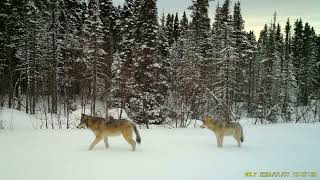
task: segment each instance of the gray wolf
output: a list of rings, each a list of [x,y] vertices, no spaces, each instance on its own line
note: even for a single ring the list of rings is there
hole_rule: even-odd
[[[242,126],[238,123],[232,122],[223,121],[219,121],[215,120],[210,117],[207,117],[203,119],[203,124],[199,127],[203,128],[207,128],[214,132],[216,136],[217,142],[218,147],[222,147],[223,143],[224,136],[233,136],[236,141],[237,141],[238,147],[241,147],[241,143],[244,141],[243,130]]]
[[[131,145],[132,151],[135,151],[136,147],[136,142],[140,144],[141,142],[141,138],[135,123],[125,119],[117,120],[110,118],[107,121],[103,118],[91,116],[83,114],[81,116],[80,124],[76,127],[78,128],[82,128],[86,127],[90,129],[94,133],[96,137],[89,147],[90,152],[95,146],[98,143],[103,139],[104,139],[105,147],[109,149],[108,138],[110,136],[117,136],[122,135],[127,142]],[[133,131],[136,135],[136,141],[133,140]]]

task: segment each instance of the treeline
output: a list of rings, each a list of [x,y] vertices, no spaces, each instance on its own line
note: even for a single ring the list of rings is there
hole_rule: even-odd
[[[211,115],[229,120],[235,120],[242,116],[255,118],[261,122],[265,121],[276,122],[303,121],[307,114],[314,113],[314,119],[320,119],[320,38],[310,24],[297,20],[292,26],[289,20],[283,30],[274,17],[273,22],[265,26],[257,40],[253,32],[245,32],[239,1],[233,5],[227,0],[221,5],[217,5],[215,18],[212,25],[208,16],[209,0],[195,0],[190,7],[191,15],[189,19],[186,14],[163,14],[158,17],[156,0],[126,0],[123,6],[114,7],[111,0],[90,0],[86,3],[78,0],[2,0],[0,7],[0,76],[1,80],[0,95],[0,105],[25,111],[33,115],[38,111],[48,113],[69,115],[70,111],[77,109],[77,104],[91,109],[91,114],[99,114],[100,108],[120,107],[127,110],[136,122],[142,124],[167,124],[178,127],[187,127],[193,119],[200,118],[205,115]]]

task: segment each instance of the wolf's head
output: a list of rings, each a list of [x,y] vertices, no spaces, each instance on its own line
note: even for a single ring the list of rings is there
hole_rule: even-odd
[[[80,124],[76,127],[80,129],[81,128],[89,127],[88,126],[88,116],[84,114],[81,115]]]
[[[202,120],[203,124],[199,127],[204,128],[208,127],[209,124],[212,123],[213,119],[212,118],[207,116],[208,117],[206,117]]]

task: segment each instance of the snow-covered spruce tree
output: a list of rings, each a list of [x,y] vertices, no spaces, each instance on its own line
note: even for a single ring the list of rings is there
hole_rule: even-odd
[[[171,16],[170,12],[168,15],[167,13],[166,22],[166,32],[169,45],[169,46],[173,46],[172,45],[174,42],[175,41],[174,36],[174,18],[173,13]]]
[[[296,21],[294,30],[293,43],[293,52],[294,72],[298,89],[297,102],[297,112],[303,112],[297,116],[296,121],[297,122],[304,118],[306,113],[311,110],[313,105],[315,105],[313,99],[318,96],[318,90],[316,87],[316,77],[319,76],[317,72],[317,64],[315,63],[319,60],[316,60],[317,55],[316,35],[313,28],[307,22],[304,27],[301,19]]]
[[[273,84],[272,91],[272,101],[273,107],[274,105],[273,111],[277,111],[276,112],[277,117],[275,117],[278,121],[280,118],[281,108],[284,96],[283,95],[284,89],[283,84],[284,58],[283,53],[284,55],[284,49],[283,36],[280,24],[276,25],[275,23],[274,26],[274,40],[275,46],[273,57],[274,61],[273,66],[273,81],[272,86]]]
[[[27,64],[24,64],[30,67],[30,78],[31,76],[30,91],[25,95],[30,94],[29,99],[27,96],[28,103],[30,107],[30,113],[35,113],[35,108],[42,111],[51,112],[52,107],[51,100],[53,90],[52,80],[50,83],[49,78],[52,78],[52,68],[54,63],[53,58],[53,33],[52,16],[51,9],[52,11],[52,6],[51,2],[45,1],[30,1],[32,6],[29,16],[32,18],[29,24],[29,31],[28,33],[32,40],[29,43],[29,52],[31,52],[31,56],[29,56],[29,62],[31,62],[31,66]],[[19,83],[16,89],[24,89],[25,85],[22,80],[21,87]],[[44,127],[49,129],[49,122],[46,120]],[[45,103],[46,104],[39,109],[39,102]],[[62,38],[60,31],[59,33],[59,42]],[[54,128],[53,120],[50,128]],[[58,56],[60,57],[60,63],[62,60],[62,56]],[[17,96],[18,102],[21,97]],[[57,91],[61,88],[57,87]],[[61,31],[61,28],[58,30]],[[54,42],[58,43],[58,41]]]
[[[317,73],[318,75],[316,79],[317,79],[317,84],[319,88],[316,89],[320,89],[320,74],[319,76],[320,72],[320,36],[319,34],[316,40],[317,48],[317,61],[316,66],[317,64],[317,69],[318,73]],[[319,99],[320,97],[320,91],[319,93]]]
[[[235,113],[239,115],[236,116],[240,116],[240,111],[239,109],[241,104],[245,101],[248,96],[246,89],[249,86],[247,72],[248,74],[248,69],[246,69],[248,66],[248,61],[252,56],[252,52],[246,50],[251,47],[250,46],[250,42],[248,40],[246,32],[244,30],[244,21],[242,17],[241,11],[240,2],[238,2],[234,4],[233,18],[233,28],[232,37],[233,41],[232,46],[234,47],[235,55],[233,58],[235,68],[234,77],[235,82],[234,83],[234,91],[232,99],[234,107],[233,108]]]
[[[122,6],[118,5],[120,6],[114,7],[113,5],[112,16],[112,22],[110,27],[112,27],[111,30],[112,34],[113,46],[113,52],[115,56],[116,51],[119,49],[120,43],[122,39],[121,38],[121,32],[122,28],[121,23],[122,18],[121,16],[122,10]]]
[[[257,72],[256,79],[257,77],[256,84],[256,95],[254,99],[254,103],[256,106],[254,113],[255,114],[257,119],[261,119],[261,122],[263,122],[262,120],[265,116],[264,105],[267,101],[267,91],[264,86],[264,83],[266,83],[265,79],[267,76],[265,67],[264,62],[263,60],[267,61],[268,57],[266,53],[267,52],[268,32],[268,27],[269,26],[265,25],[263,30],[260,33],[260,35],[258,41],[258,50],[257,59],[258,63]]]
[[[206,56],[206,52],[210,47],[208,42],[208,38],[210,30],[210,20],[208,16],[208,14],[209,0],[194,0],[189,8],[191,10],[191,14],[192,20],[190,24],[191,29],[193,30],[196,37],[196,42],[199,47],[199,53],[204,57]]]
[[[53,36],[52,31],[52,25],[51,21],[52,17],[51,10],[51,2],[45,1],[34,1],[35,3],[36,16],[33,16],[38,20],[34,20],[36,40],[37,47],[36,54],[36,67],[36,74],[35,83],[36,91],[35,104],[37,105],[42,99],[44,103],[48,100],[47,105],[42,107],[41,109],[48,112],[49,109],[51,109],[50,101],[51,89],[50,83],[48,79],[52,77],[48,73],[53,70],[50,69],[53,62],[52,57],[53,59],[52,52],[52,40]],[[46,122],[46,128],[48,128],[48,122]],[[33,88],[31,92],[34,92]],[[61,39],[61,36],[58,37]]]
[[[185,13],[185,11],[182,19],[180,23],[181,24],[180,29],[181,34],[180,38],[176,41],[176,43],[171,46],[170,47],[169,52],[170,68],[169,72],[170,76],[169,81],[169,87],[168,96],[166,99],[165,105],[167,109],[168,113],[167,113],[169,118],[173,120],[175,122],[175,126],[178,127],[178,115],[179,115],[183,114],[181,112],[182,103],[184,103],[179,99],[181,99],[180,92],[177,87],[177,70],[178,64],[181,60],[182,54],[182,50],[183,42],[181,38],[187,39],[188,21],[187,17]],[[160,31],[161,32],[163,22],[165,21],[165,18],[163,14],[161,22]],[[167,27],[164,27],[165,31],[167,30]],[[182,117],[180,115],[180,120]],[[172,123],[174,122],[170,122],[168,123]]]
[[[215,87],[217,90],[214,91],[221,100],[225,102],[225,104],[231,109],[237,90],[237,84],[236,75],[237,65],[239,61],[239,55],[236,50],[235,28],[232,17],[230,14],[230,1],[226,0],[222,7],[217,6],[215,21],[213,33],[213,38],[216,42],[216,58],[215,63],[217,64],[217,68],[216,72],[218,81]],[[231,116],[230,112],[225,111],[224,119],[231,120]],[[238,21],[241,22],[241,20]]]
[[[115,86],[113,89],[113,93],[115,98],[120,100],[120,107],[124,109],[129,106],[129,100],[133,94],[133,85],[134,81],[133,70],[133,50],[135,39],[134,40],[135,28],[135,18],[133,15],[136,10],[135,9],[139,7],[135,5],[135,1],[131,0],[126,0],[123,7],[120,12],[120,20],[118,21],[120,29],[119,38],[119,44],[116,50],[115,55],[115,61],[113,65],[115,73]]]
[[[202,108],[202,97],[203,83],[201,79],[200,68],[200,63],[202,59],[201,55],[197,51],[197,45],[195,40],[196,36],[195,37],[194,31],[188,29],[185,25],[181,25],[181,35],[177,42],[170,51],[171,68],[170,75],[171,79],[170,88],[170,93],[166,104],[170,111],[170,117],[175,121],[175,127],[184,127],[188,126],[188,119],[195,118],[201,114],[200,112]]]
[[[99,5],[97,0],[90,0],[88,8],[88,13],[86,16],[84,32],[86,37],[85,42],[86,43],[85,52],[87,53],[86,57],[88,58],[87,77],[91,82],[91,90],[90,94],[91,98],[91,113],[95,115],[96,113],[96,101],[99,97],[99,93],[106,88],[103,88],[105,84],[103,81],[108,78],[105,72],[106,66],[107,66],[105,58],[106,53],[103,47],[104,43],[103,39],[104,37],[103,28],[103,24],[100,18],[100,10]]]
[[[144,72],[141,74],[139,72],[135,75],[138,75],[136,81],[139,82],[139,75],[145,74],[143,75],[146,76],[152,75],[150,79],[148,78],[144,80],[141,75],[140,80],[143,80],[143,85],[141,89],[144,95],[143,105],[144,109],[148,109],[148,118],[154,120],[158,117],[162,118],[161,115],[162,106],[164,102],[164,99],[167,93],[167,74],[168,70],[167,69],[169,65],[166,57],[162,57],[158,49],[163,45],[159,45],[158,27],[156,0],[150,1],[145,0],[145,6],[142,6],[143,11],[142,14],[145,14],[144,18],[144,22],[148,22],[143,24],[142,29],[147,30],[142,32],[142,37],[146,38],[142,46],[148,47],[143,49],[145,58],[144,56],[142,63],[138,61],[140,65],[142,72],[146,68],[147,72],[151,67],[151,74]],[[149,90],[143,89],[145,85],[152,87]],[[149,48],[152,54],[148,54],[148,50]],[[146,124],[148,124],[148,120],[144,119]],[[152,52],[154,48],[154,52]]]
[[[42,34],[45,30],[46,25],[42,23],[42,14],[40,11],[42,7],[40,3],[36,4],[36,2],[31,0],[23,2],[23,8],[21,14],[21,35],[18,42],[18,48],[16,53],[16,57],[20,59],[17,69],[20,73],[20,77],[16,83],[14,91],[17,96],[18,103],[18,107],[19,111],[21,107],[21,99],[20,94],[18,89],[22,88],[23,91],[21,92],[25,94],[25,101],[24,105],[26,113],[34,114],[36,106],[37,99],[37,95],[36,90],[40,88],[40,87],[36,85],[40,84],[39,80],[43,79],[43,73],[39,72],[40,68],[43,63],[41,52],[42,38]]]
[[[173,24],[173,37],[175,42],[177,41],[180,35],[180,31],[179,26],[180,26],[179,23],[179,18],[178,13],[176,13]]]
[[[158,43],[158,27],[156,1],[154,0],[150,1],[144,0],[133,1],[132,14],[133,12],[133,28],[129,33],[132,37],[131,45],[129,51],[131,55],[131,64],[132,70],[131,72],[134,78],[130,88],[131,88],[132,93],[128,100],[129,108],[133,111],[133,115],[136,120],[141,123],[145,123],[148,128],[149,126],[149,120],[156,120],[162,107],[166,91],[166,64],[165,59],[159,58]]]
[[[152,123],[157,124],[161,124],[165,121],[166,117],[166,114],[168,109],[164,106],[166,98],[168,97],[169,84],[170,80],[170,71],[171,63],[169,59],[169,43],[167,38],[166,38],[164,22],[163,24],[162,22],[157,31],[158,37],[157,35],[156,56],[156,62],[154,66],[155,85],[157,88],[157,96],[156,100],[159,105],[158,106],[157,114],[155,115],[156,119],[156,121]],[[174,25],[174,34],[175,44],[176,42],[176,38],[178,38],[179,34],[179,27],[176,22]],[[176,19],[179,21],[177,17]]]
[[[209,0],[194,0],[189,8],[191,11],[191,19],[189,27],[190,31],[190,35],[192,36],[190,40],[193,40],[197,43],[193,50],[202,57],[197,60],[200,67],[200,71],[202,83],[200,87],[202,87],[202,95],[206,91],[204,87],[212,87],[212,83],[210,81],[213,79],[211,75],[216,74],[213,72],[215,69],[211,67],[214,62],[212,56],[213,58],[212,51],[213,51],[210,34],[211,32],[210,24],[210,20],[208,16]],[[201,115],[199,111],[200,107],[199,105],[194,111],[193,118]],[[198,100],[205,99],[204,97],[200,98],[199,96]],[[198,97],[197,93],[194,97]]]
[[[20,37],[23,32],[23,8],[24,2],[2,1],[1,8],[1,27],[3,28],[1,32],[1,40],[3,40],[3,54],[2,52],[3,57],[1,57],[2,61],[3,72],[2,77],[3,83],[1,89],[4,99],[7,94],[8,96],[8,108],[15,108],[14,97],[14,88],[19,78],[19,71],[15,71],[20,62],[18,58],[16,58],[16,52],[21,42]],[[3,98],[2,105],[5,102]],[[16,108],[19,109],[19,107]]]
[[[167,58],[169,53],[169,40],[167,34],[166,19],[164,14],[163,13],[160,19],[160,23],[158,32],[159,36],[158,49],[160,54],[163,58]]]
[[[183,31],[184,30],[185,31],[189,28],[189,24],[188,19],[186,15],[186,14],[185,10],[184,12],[181,19],[180,24],[180,35],[182,30]]]
[[[63,31],[62,20],[58,17],[61,17],[64,13],[64,1],[60,0],[56,0],[48,3],[48,9],[49,17],[48,21],[49,23],[47,32],[48,40],[48,45],[46,54],[47,58],[48,66],[47,65],[48,71],[47,85],[48,97],[48,102],[49,112],[54,113],[58,113],[58,105],[59,89],[59,85],[61,78],[61,68],[64,62],[63,61],[64,39],[64,35]]]
[[[1,14],[0,18],[1,22],[1,50],[0,48],[1,54],[1,64],[2,69],[1,76],[1,106],[3,106],[5,101],[6,94],[8,98],[7,103],[8,108],[14,108],[14,87],[19,77],[19,72],[15,70],[19,62],[15,55],[16,50],[19,43],[20,36],[22,33],[22,24],[23,1],[14,1],[6,0],[1,2]]]
[[[274,47],[274,33],[273,29],[271,29],[265,25],[265,29],[261,32],[259,40],[259,56],[258,56],[260,63],[261,68],[260,66],[259,88],[258,95],[259,93],[258,104],[258,112],[257,112],[262,119],[266,119],[272,109],[273,105],[272,98],[273,76],[274,60],[272,56],[273,55]],[[274,120],[273,118],[272,121]]]
[[[295,79],[297,80],[297,85],[299,89],[297,102],[298,100],[298,106],[304,104],[302,105],[306,105],[307,103],[307,99],[303,98],[303,90],[302,86],[303,82],[303,77],[302,79],[303,74],[302,70],[304,67],[302,66],[303,50],[303,25],[302,20],[300,19],[295,22],[294,28],[293,43],[292,47],[293,53],[293,58]]]
[[[305,106],[309,105],[313,93],[314,81],[316,70],[315,63],[316,65],[316,41],[315,43],[316,36],[313,28],[307,23],[306,23],[304,27],[301,19],[295,22],[294,32],[293,39],[293,59],[295,71],[295,76],[299,90],[298,95],[298,106]]]
[[[280,111],[281,107],[281,100],[279,101],[281,97],[282,87],[283,55],[283,36],[281,33],[281,29],[280,25],[276,26],[276,13],[274,19],[269,28],[266,24],[264,29],[261,33],[258,43],[258,49],[259,51],[258,56],[258,60],[260,63],[260,70],[258,80],[258,87],[257,91],[258,95],[256,102],[258,106],[256,114],[260,114],[259,117],[260,118],[267,120],[271,122],[276,122],[279,116]]]
[[[315,93],[318,93],[317,96],[318,105],[315,107],[317,107],[316,111],[318,114],[318,120],[320,123],[320,89],[319,91],[320,87],[320,35],[318,35],[317,39],[316,37],[317,51],[317,61],[315,65],[316,65],[316,74],[315,81],[316,79],[315,90],[316,90]]]
[[[42,17],[43,13],[41,12],[43,7],[41,4],[36,1],[35,1],[30,4],[31,6],[31,22],[30,20],[31,40],[30,49],[32,53],[30,57],[31,58],[30,65],[30,78],[31,76],[30,85],[30,89],[29,98],[28,97],[25,99],[29,99],[30,114],[35,114],[36,108],[36,104],[38,103],[39,91],[40,87],[41,88],[39,85],[42,80],[45,79],[45,73],[41,70],[43,70],[44,64],[42,50],[43,52],[43,36],[40,36],[45,33],[46,27],[46,23],[44,23],[44,21]],[[26,102],[26,106],[27,108],[27,104]]]
[[[282,68],[282,72],[281,74],[282,78],[281,87],[282,87],[281,91],[282,101],[281,114],[285,122],[287,122],[291,121],[291,117],[293,112],[293,108],[295,100],[295,86],[296,86],[295,82],[292,55],[292,42],[291,27],[289,19],[288,20],[286,24],[285,29],[284,49]]]
[[[81,36],[82,28],[83,27],[82,6],[79,1],[75,0],[66,0],[63,7],[65,9],[65,13],[61,15],[60,19],[64,19],[62,23],[64,34],[63,67],[62,65],[60,92],[61,90],[61,103],[63,103],[64,114],[67,116],[67,120],[66,125],[68,129],[70,125],[69,119],[69,115],[71,108],[72,102],[75,101],[75,95],[80,95],[79,90],[80,83],[81,79],[81,74],[83,67],[81,59],[83,55],[82,49],[83,45],[83,40]]]
[[[109,84],[110,86],[105,97],[107,98],[106,101],[106,108],[114,107],[125,108],[121,106],[123,101],[119,95],[120,83],[120,76],[121,62],[122,64],[120,53],[121,53],[122,33],[123,28],[122,19],[123,7],[119,5],[120,6],[114,7],[113,5],[112,10],[112,15],[109,16],[112,17],[110,25],[110,33],[111,37],[109,43],[112,39],[112,46],[110,46],[110,48],[112,47],[112,63],[109,70],[110,74]],[[122,111],[121,113],[121,119],[122,117]]]
[[[5,76],[5,70],[7,66],[6,59],[7,61],[6,54],[6,44],[7,46],[6,38],[8,31],[7,33],[7,29],[9,18],[9,14],[8,10],[10,9],[9,5],[9,0],[5,0],[7,1],[1,1],[0,4],[0,48],[0,81],[3,82],[1,86],[0,87],[0,107],[3,107],[5,99],[6,92],[5,91],[5,83],[6,85]]]
[[[218,63],[221,62],[222,57],[220,52],[222,49],[222,32],[223,30],[221,25],[222,25],[221,7],[220,6],[218,2],[216,9],[215,20],[212,26],[212,30],[210,34],[209,41],[211,48],[206,52],[211,55],[208,56],[212,59],[206,64],[207,77],[203,78],[208,82],[206,82],[206,86],[216,94],[220,99],[222,96],[222,79],[218,78],[218,74],[221,69],[221,64]]]
[[[245,78],[245,82],[244,82],[246,85],[244,94],[245,98],[244,102],[246,102],[246,107],[248,114],[249,117],[253,117],[254,113],[253,115],[254,110],[257,106],[254,102],[255,97],[257,93],[256,94],[257,85],[256,87],[257,79],[257,74],[259,70],[259,68],[256,56],[257,56],[257,45],[256,38],[253,31],[250,31],[247,35],[248,42],[247,40],[245,52],[246,56]]]
[[[80,10],[79,14],[80,18],[80,23],[77,28],[78,30],[79,36],[78,34],[80,45],[80,52],[76,67],[76,80],[78,83],[78,92],[80,97],[81,105],[82,110],[86,110],[85,109],[86,104],[89,102],[90,95],[89,91],[90,87],[90,79],[86,78],[87,76],[87,67],[89,67],[88,63],[87,54],[86,49],[87,51],[86,44],[87,38],[88,38],[86,21],[88,16],[88,7],[87,3],[83,2],[80,5]],[[87,112],[82,112],[85,113]]]
[[[106,117],[108,116],[108,109],[110,105],[109,103],[110,101],[110,96],[112,85],[112,68],[114,49],[114,41],[113,36],[116,20],[115,21],[116,15],[115,8],[113,7],[112,2],[111,0],[99,0],[100,18],[102,22],[103,30],[102,28],[103,34],[103,43],[102,47],[105,53],[104,56],[103,64],[101,68],[105,86],[105,88],[103,92],[104,96],[105,105]]]
[[[310,26],[308,22],[305,25],[304,32],[303,53],[304,57],[303,55],[302,63],[304,68],[303,69],[303,80],[304,82],[302,86],[304,92],[302,96],[303,99],[307,99],[308,104],[313,100],[319,90],[320,89],[315,89],[315,80],[318,75],[319,77],[319,75],[315,73],[317,72],[316,65],[317,60],[316,57],[317,52],[316,39],[316,35],[313,27]]]

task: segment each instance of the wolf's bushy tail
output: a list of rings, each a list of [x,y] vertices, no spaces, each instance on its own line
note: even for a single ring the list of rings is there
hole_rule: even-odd
[[[141,138],[138,130],[135,124],[133,124],[133,128],[136,135],[136,142],[140,144],[141,142]]]
[[[240,139],[241,143],[244,141],[244,137],[243,130],[242,126],[240,124],[241,135]]]

